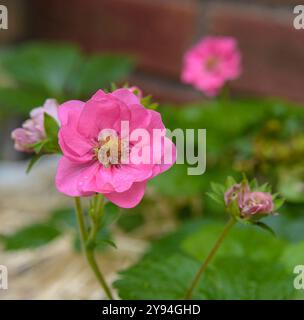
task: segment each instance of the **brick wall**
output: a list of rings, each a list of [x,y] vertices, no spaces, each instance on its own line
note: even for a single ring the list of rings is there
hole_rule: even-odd
[[[304,30],[293,30],[293,6],[302,2],[290,0],[221,0],[116,0],[50,0],[46,2],[39,0],[31,0],[31,23],[32,36],[36,38],[67,40],[78,43],[89,51],[101,51],[106,50],[127,52],[136,55],[139,63],[137,72],[133,75],[131,80],[162,100],[181,102],[193,101],[202,98],[201,94],[190,88],[179,83],[179,76],[183,53],[193,42],[206,34],[231,35],[237,38],[243,54],[244,71],[242,77],[232,84],[233,92],[242,95],[266,95],[277,96],[296,101],[304,102],[304,91],[302,87],[304,83]]]
[[[25,4],[23,0],[1,0],[0,5],[6,5],[8,12],[8,30],[0,30],[0,46],[8,44],[20,40],[25,36],[27,32],[26,13],[26,8]]]

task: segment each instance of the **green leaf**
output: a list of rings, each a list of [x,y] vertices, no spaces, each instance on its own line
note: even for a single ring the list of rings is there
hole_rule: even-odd
[[[115,243],[115,242],[110,239],[104,239],[101,241],[107,244],[108,244],[116,249],[117,249],[117,247]]]
[[[253,260],[246,256],[241,257],[227,256],[218,259],[211,267],[207,268],[206,272],[201,281],[200,289],[202,290],[202,298],[206,299],[241,300],[274,300],[291,299],[294,295],[294,290],[292,286],[292,275],[286,271],[281,264],[274,263],[270,265],[266,264],[262,261]]]
[[[256,221],[258,222],[254,222],[253,225],[255,225],[260,228],[268,232],[273,236],[277,236],[276,235],[273,229],[266,224],[260,221]]]
[[[273,261],[279,257],[284,247],[285,242],[268,234],[250,226],[235,226],[229,233],[223,242],[216,255],[214,261],[219,257],[228,255],[241,256],[247,256],[256,261]],[[224,225],[214,224],[209,224],[211,225],[204,226],[199,230],[184,240],[181,246],[183,250],[200,261],[204,260],[212,247],[223,230]]]
[[[141,99],[141,103],[145,108],[155,110],[159,107],[158,103],[152,101],[152,97],[153,96],[149,95],[147,96],[146,96]]]
[[[58,141],[58,137],[59,125],[55,119],[47,113],[44,113],[44,125],[45,131],[47,136],[50,141]]]
[[[223,257],[215,264],[207,269],[193,295],[193,299],[248,299],[252,300],[263,299],[286,299],[291,297],[294,293],[293,289],[290,285],[291,277],[281,265],[274,265],[270,268],[262,262],[253,261],[246,257]],[[120,272],[120,279],[114,282],[114,286],[118,289],[119,296],[123,299],[182,299],[200,266],[200,263],[185,255],[179,254],[158,258],[142,260],[134,266],[124,271]]]
[[[288,271],[292,272],[295,266],[300,265],[304,265],[304,240],[300,242],[288,245],[282,253],[281,257],[280,258],[280,262],[284,264],[286,267]]]
[[[188,284],[189,284],[199,267],[199,262],[180,254],[175,255],[161,259],[157,258],[151,259],[145,259],[134,266],[124,271],[120,272],[120,279],[114,282],[114,287],[118,289],[119,295],[122,299],[139,299],[143,300],[150,299],[182,299],[185,293]]]
[[[258,182],[256,178],[254,178],[254,179],[250,181],[249,186],[250,184],[250,189],[254,191],[257,190],[258,186]]]
[[[108,249],[108,245],[111,245],[112,247],[116,247],[115,243],[114,242],[111,237],[111,233],[108,228],[103,228],[98,231],[96,238],[96,241],[94,242],[89,243],[89,247],[94,248],[99,251],[103,251],[107,249]],[[78,229],[76,234],[75,234],[73,247],[74,245],[74,250],[78,252],[81,252],[81,243],[79,234]]]
[[[222,197],[217,194],[211,192],[207,192],[206,195],[210,197],[212,199],[217,203],[223,205],[224,201],[223,198],[223,194]]]
[[[286,247],[280,258],[280,262],[285,266],[288,273],[293,275],[294,279],[297,276],[294,272],[296,266],[300,265],[304,265],[304,241],[298,243],[292,244]],[[304,300],[304,290],[298,290],[294,289],[294,299],[299,299]]]
[[[12,234],[8,235],[4,235],[2,241],[4,245],[4,249],[8,251],[20,250],[27,249],[33,249],[44,245],[48,243],[53,240],[61,234],[59,230],[52,226],[45,224],[34,224],[25,227],[19,230]]]
[[[43,155],[39,154],[35,155],[34,155],[29,162],[27,167],[26,172],[27,174],[30,173],[30,172],[35,164],[36,164]]]
[[[39,154],[42,150],[42,149],[48,141],[47,139],[45,140],[43,140],[29,146],[35,151],[36,154]]]

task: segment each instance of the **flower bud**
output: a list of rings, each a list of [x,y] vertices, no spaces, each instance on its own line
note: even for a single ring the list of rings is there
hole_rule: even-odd
[[[256,219],[258,215],[265,215],[273,213],[274,207],[273,198],[271,194],[267,192],[257,191],[251,191],[249,185],[247,181],[243,181],[242,183],[235,184],[231,187],[225,192],[224,197],[225,203],[227,208],[230,208],[230,211],[234,211],[231,213],[242,218],[249,218],[255,216]]]
[[[30,113],[30,118],[23,123],[22,128],[18,128],[12,131],[11,136],[15,143],[14,146],[16,150],[24,152],[34,152],[33,145],[45,139],[46,135],[44,127],[44,113],[48,114],[52,117],[59,123],[58,114],[58,102],[54,99],[47,99],[42,107],[34,108]]]

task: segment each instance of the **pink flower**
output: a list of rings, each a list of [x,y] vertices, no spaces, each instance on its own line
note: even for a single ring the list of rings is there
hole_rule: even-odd
[[[257,214],[269,214],[273,212],[274,206],[272,196],[270,193],[256,191],[254,192],[249,192],[244,195],[244,197],[243,201],[241,205],[241,212],[244,217],[246,217]]]
[[[226,206],[229,206],[235,199],[239,208],[240,214],[243,217],[249,217],[253,215],[260,214],[271,214],[274,209],[273,199],[271,194],[266,192],[256,191],[251,191],[248,184],[235,184],[229,189],[225,192],[224,197]]]
[[[241,56],[235,39],[231,37],[206,37],[200,41],[185,54],[181,79],[184,83],[191,84],[197,89],[202,91],[208,96],[216,96],[224,85],[226,81],[235,79],[239,77],[241,70]]]
[[[24,152],[33,152],[33,148],[30,146],[46,138],[46,134],[44,128],[44,113],[46,113],[53,117],[59,124],[58,113],[58,104],[56,100],[52,99],[47,99],[42,107],[34,108],[30,113],[30,118],[23,123],[22,128],[18,128],[14,130],[11,135],[12,138],[15,142],[14,146],[16,150]]]
[[[59,191],[70,196],[89,196],[95,193],[101,193],[110,201],[121,207],[129,208],[137,205],[141,200],[144,194],[147,181],[171,167],[175,161],[175,146],[168,138],[164,137],[159,141],[152,136],[154,129],[165,130],[160,114],[152,110],[146,109],[140,104],[139,98],[127,89],[118,89],[111,93],[106,93],[101,90],[97,91],[89,101],[85,102],[75,100],[66,102],[59,107],[59,117],[62,125],[59,131],[59,144],[64,154],[59,163],[56,178],[56,186]],[[132,139],[132,134],[140,129],[148,133],[148,138],[152,137],[150,143],[143,139]],[[148,161],[136,163],[137,155],[148,154]],[[127,134],[122,129],[122,123],[127,123],[131,134]],[[172,160],[164,161],[169,153]],[[129,157],[132,161],[125,161]]]

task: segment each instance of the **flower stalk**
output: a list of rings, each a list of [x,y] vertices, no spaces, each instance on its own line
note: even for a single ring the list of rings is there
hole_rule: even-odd
[[[75,197],[75,206],[78,224],[79,225],[81,244],[84,251],[85,256],[88,263],[96,277],[100,285],[104,291],[109,300],[113,300],[114,299],[110,289],[105,280],[100,270],[96,261],[95,254],[95,245],[96,237],[101,217],[100,213],[103,212],[103,200],[102,195],[96,195],[94,199],[94,206],[91,219],[92,225],[91,230],[89,235],[85,224],[83,212],[80,197]]]
[[[194,290],[198,284],[200,280],[202,275],[215,255],[223,241],[231,229],[236,223],[237,221],[232,217],[231,217],[225,227],[223,231],[212,248],[208,255],[206,259],[201,266],[194,278],[190,286],[186,292],[184,299],[191,299]]]

